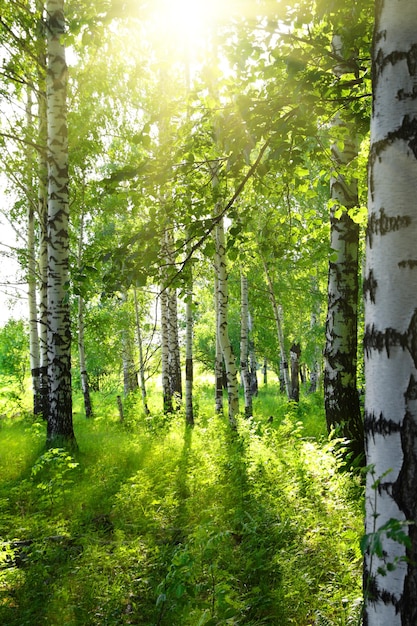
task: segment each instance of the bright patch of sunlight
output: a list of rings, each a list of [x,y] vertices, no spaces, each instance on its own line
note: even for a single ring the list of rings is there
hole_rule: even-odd
[[[158,28],[161,38],[161,44],[173,43],[182,48],[186,48],[191,58],[198,55],[217,19],[222,17],[227,0],[156,0],[154,6],[155,14],[158,21]]]

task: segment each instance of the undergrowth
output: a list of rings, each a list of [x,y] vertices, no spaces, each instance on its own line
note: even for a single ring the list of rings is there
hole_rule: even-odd
[[[182,411],[168,419],[154,411],[151,418],[143,416],[138,399],[126,407],[124,423],[119,422],[114,406],[96,405],[96,418],[91,420],[75,415],[75,429],[80,451],[75,459],[62,449],[44,450],[45,425],[23,417],[1,422],[0,445],[7,455],[0,458],[0,623],[15,626],[46,624],[59,625],[215,626],[229,624],[299,626],[328,624],[342,626],[357,624],[360,608],[361,584],[361,559],[359,540],[362,533],[361,486],[355,477],[341,470],[342,459],[335,443],[325,437],[319,397],[304,397],[298,406],[279,399],[275,390],[262,390],[255,402],[255,419],[239,419],[237,432],[231,432],[226,419],[211,414],[211,395],[202,386],[197,393],[195,429],[186,428]]]

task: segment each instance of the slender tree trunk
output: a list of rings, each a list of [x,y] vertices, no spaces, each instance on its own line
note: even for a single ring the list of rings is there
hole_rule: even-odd
[[[341,435],[351,442],[350,446],[356,457],[363,454],[363,426],[360,412],[359,397],[356,384],[357,342],[358,254],[358,240],[359,228],[345,212],[339,220],[331,215],[331,247],[338,259],[329,263],[328,298],[328,309],[326,325],[326,343],[324,353],[324,385],[326,418],[328,430],[337,429]]]
[[[358,154],[357,142],[353,128],[342,149],[337,143],[332,146],[332,157],[336,172],[331,181],[331,196],[342,213],[340,217],[336,217],[336,209],[333,205],[330,218],[331,234],[330,246],[335,259],[329,261],[328,290],[328,308],[326,324],[326,343],[324,353],[324,391],[326,418],[328,431],[335,429],[350,442],[349,446],[357,459],[364,454],[363,426],[356,383],[357,348],[358,286],[358,274],[359,226],[352,220],[347,211],[358,205],[357,180],[352,175],[348,178],[348,167]],[[337,34],[333,39],[333,53],[343,60],[343,42]],[[335,76],[340,77],[352,69],[341,62],[334,69]],[[340,113],[333,121],[333,125],[336,130],[347,126]]]
[[[193,360],[193,285],[192,264],[188,270],[190,271],[186,296],[186,354],[185,367],[186,371],[185,390],[185,401],[186,423],[191,426],[194,426],[193,394],[193,379],[194,375]]]
[[[49,407],[47,437],[47,445],[76,447],[72,418],[71,367],[71,336],[70,307],[68,295],[69,273],[69,246],[68,155],[66,99],[67,69],[64,47],[60,41],[65,31],[64,6],[63,0],[48,0],[46,5],[47,61],[47,70],[48,172],[48,355]]]
[[[27,252],[28,260],[27,271],[28,293],[29,315],[29,340],[30,368],[32,381],[33,403],[33,410],[35,415],[42,413],[40,398],[40,359],[38,325],[37,290],[37,276],[35,238],[35,215],[33,195],[33,168],[34,164],[33,151],[29,149],[27,154],[28,166],[28,170],[26,186],[26,194],[28,206],[27,215]],[[26,120],[29,133],[33,125],[33,114],[32,87],[27,88]]]
[[[241,326],[240,349],[240,361],[241,375],[244,391],[245,417],[251,417],[253,412],[252,404],[251,379],[248,360],[249,352],[249,314],[248,291],[248,284],[247,277],[241,272]]]
[[[83,298],[80,294],[78,297],[78,340],[79,360],[81,383],[84,403],[84,407],[86,418],[90,418],[93,417],[93,412],[91,400],[90,389],[86,364],[84,336],[85,327],[84,320],[84,302]]]
[[[168,315],[168,295],[166,289],[162,286],[160,294],[161,327],[161,353],[162,375],[163,408],[165,414],[173,412],[172,391],[170,377],[169,352]]]
[[[223,357],[218,330],[219,326],[219,313],[218,290],[218,280],[217,271],[215,271],[214,289],[215,295],[216,328],[215,347],[215,365],[214,369],[215,375],[215,410],[217,414],[223,414]]]
[[[299,390],[300,372],[299,361],[301,352],[300,343],[293,343],[290,349],[291,371],[291,399],[295,401],[295,402],[299,402]]]
[[[93,417],[93,412],[91,400],[90,389],[86,364],[85,345],[84,334],[85,336],[84,311],[84,301],[82,295],[78,295],[78,342],[79,360],[81,384],[84,403],[84,407],[86,418],[90,418]],[[81,268],[82,258],[82,254],[84,235],[84,213],[82,213],[80,217],[78,247],[78,267]]]
[[[254,344],[252,337],[253,329],[253,323],[251,315],[249,311],[248,318],[249,346],[249,357],[250,379],[250,388],[252,397],[258,395],[258,386],[257,367],[257,363]]]
[[[128,297],[126,293],[123,296],[123,300],[125,307],[126,314],[125,318],[126,320],[123,328],[122,329],[122,350],[123,372],[124,394],[126,396],[138,389],[138,380],[133,351],[133,343],[130,322],[127,308],[128,302]]]
[[[36,288],[37,282],[35,242],[35,216],[33,208],[30,202],[28,213],[28,291],[29,313],[29,330],[30,352],[30,365],[32,381],[33,399],[33,410],[35,415],[43,413],[42,408],[40,382],[40,356],[38,324],[37,290]]]
[[[272,308],[277,331],[277,335],[280,352],[280,370],[282,373],[287,398],[290,399],[291,395],[290,379],[289,376],[288,365],[285,348],[284,337],[282,326],[282,307],[279,306],[276,299],[271,276],[269,270],[265,261],[263,261],[264,269],[268,287],[268,293]]]
[[[46,55],[45,50],[41,48],[38,61],[38,138],[38,142],[41,147],[38,154],[38,213],[39,235],[39,256],[38,260],[39,274],[39,339],[40,361],[40,393],[41,411],[44,419],[47,420],[49,411],[48,357],[48,292],[47,288],[48,280],[48,190],[47,186],[48,178],[47,149],[47,117],[45,76],[46,72]]]
[[[175,398],[176,406],[179,406],[182,396],[182,380],[178,324],[177,292],[176,288],[166,284],[167,294],[167,317],[168,331],[169,353],[169,370],[171,390],[172,397]],[[172,231],[166,228],[165,233],[165,256],[168,267],[173,267],[174,263],[173,246]]]
[[[267,386],[268,378],[267,374],[268,370],[267,363],[267,359],[265,356],[263,363],[263,383],[266,387]]]
[[[139,376],[142,400],[145,415],[149,415],[150,413],[147,403],[147,395],[145,377],[145,367],[143,353],[143,344],[138,301],[136,288],[134,288],[134,304],[135,308],[136,330],[138,347],[139,359]]]
[[[222,352],[226,371],[228,395],[228,414],[229,422],[232,428],[236,428],[236,418],[239,411],[239,400],[238,391],[237,368],[228,332],[228,282],[225,237],[222,218],[216,225],[215,234],[216,239],[215,266],[217,277],[217,293],[218,311],[217,328],[218,338]]]
[[[169,364],[171,391],[173,398],[175,398],[176,406],[180,405],[182,397],[182,379],[180,353],[178,326],[178,317],[177,294],[175,287],[168,290],[168,326],[169,348]]]
[[[374,531],[378,531],[379,546],[369,541],[364,564],[365,598],[364,625],[369,626],[415,626],[417,622],[417,500],[416,495],[417,473],[417,255],[416,251],[417,229],[416,183],[417,179],[417,146],[416,142],[417,112],[416,86],[417,82],[417,3],[413,0],[401,0],[397,2],[377,2],[373,49],[373,109],[371,123],[371,143],[369,165],[369,205],[364,288],[365,298],[365,421],[367,464],[372,469],[367,476],[366,503],[366,531],[372,539]],[[394,531],[390,538],[380,528],[400,523],[408,545]]]

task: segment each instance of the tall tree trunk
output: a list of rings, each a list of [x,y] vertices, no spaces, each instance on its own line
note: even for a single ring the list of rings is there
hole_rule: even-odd
[[[346,212],[338,219],[331,215],[331,247],[337,259],[329,263],[328,296],[328,310],[326,324],[326,343],[324,353],[324,384],[326,419],[328,431],[335,429],[350,441],[350,446],[356,457],[363,453],[363,426],[360,412],[359,397],[356,384],[357,342],[358,255],[358,241],[359,229]]]
[[[122,352],[123,372],[124,394],[126,396],[137,390],[139,385],[138,382],[137,369],[135,364],[132,335],[131,331],[130,316],[128,310],[128,296],[125,292],[123,295],[123,300],[125,308],[125,321],[124,326],[122,329]]]
[[[28,293],[29,317],[29,342],[30,368],[32,381],[33,403],[33,411],[35,415],[42,413],[40,398],[40,358],[38,324],[37,289],[37,271],[35,237],[35,214],[33,194],[33,175],[34,157],[33,152],[30,148],[27,153],[28,171],[26,185],[26,194],[28,206],[27,213],[27,255],[28,259],[27,271]],[[33,125],[33,114],[32,87],[27,88],[26,120],[29,133]]]
[[[249,354],[249,314],[248,291],[248,284],[247,277],[241,272],[241,325],[240,348],[240,362],[241,376],[244,392],[245,417],[251,417],[253,412],[252,404],[251,381],[248,358]]]
[[[218,290],[219,292],[217,270],[215,270],[215,278],[214,282],[216,322],[215,353],[215,410],[217,414],[223,414],[223,355],[221,347],[219,334],[218,330],[219,326],[219,313]]]
[[[271,276],[265,260],[263,260],[263,264],[268,287],[268,293],[272,308],[277,331],[277,335],[280,352],[280,371],[282,372],[286,395],[289,400],[291,396],[291,390],[287,358],[285,349],[284,336],[282,326],[282,307],[279,306],[275,296],[275,294]]]
[[[147,403],[147,395],[145,377],[145,366],[143,354],[143,344],[138,301],[136,288],[134,288],[134,302],[135,310],[136,330],[138,347],[139,359],[139,377],[141,392],[143,406],[145,415],[149,415],[150,413]]]
[[[48,0],[46,5],[47,63],[47,114],[48,140],[47,144],[48,164],[48,355],[49,407],[47,437],[47,446],[76,446],[72,417],[71,370],[71,339],[70,306],[68,295],[69,273],[69,246],[68,155],[66,98],[67,70],[64,47],[60,41],[65,31],[64,6],[63,0]]]
[[[85,336],[84,311],[84,302],[83,298],[80,294],[78,297],[78,343],[79,359],[81,386],[83,395],[85,415],[87,419],[93,417],[93,413],[90,390],[88,375],[86,364],[85,347],[84,334]]]
[[[172,397],[175,399],[176,406],[178,407],[182,398],[182,380],[178,324],[178,316],[177,291],[175,287],[167,284],[167,317],[168,331],[169,353],[169,365],[170,381]],[[165,234],[165,255],[168,267],[174,267],[173,243],[172,230],[166,229]]]
[[[215,240],[216,244],[215,261],[215,268],[217,275],[217,296],[218,308],[217,331],[226,370],[228,397],[228,414],[229,422],[232,428],[236,428],[236,418],[239,411],[239,399],[238,390],[237,369],[228,331],[228,279],[227,270],[226,249],[223,219],[219,219],[215,229]]]
[[[267,359],[268,358],[264,357],[263,366],[263,383],[266,387],[267,386],[268,378],[268,368]]]
[[[257,366],[257,362],[254,344],[252,337],[253,329],[253,321],[251,315],[249,311],[248,318],[249,346],[249,358],[250,380],[250,385],[251,393],[252,397],[258,395],[258,387]]]
[[[162,285],[160,298],[161,306],[161,333],[162,365],[162,377],[165,411],[169,412],[178,407],[182,397],[182,382],[178,326],[177,293],[175,287],[170,286],[170,277],[169,268],[174,267],[172,236],[171,232],[166,226],[161,245],[161,254],[165,261],[165,267],[161,272]]]
[[[173,412],[173,405],[171,384],[170,375],[169,352],[168,316],[168,295],[166,289],[162,286],[160,294],[161,331],[161,355],[162,375],[163,410],[165,414]]]
[[[416,95],[417,73],[416,55],[417,45],[417,3],[413,0],[402,0],[398,2],[377,2],[373,49],[373,109],[371,123],[371,144],[369,164],[369,205],[364,288],[365,298],[365,420],[367,464],[373,470],[367,474],[366,503],[366,532],[371,534],[388,524],[404,524],[401,529],[410,545],[405,544],[397,534],[388,538],[387,532],[379,531],[380,550],[371,549],[376,545],[369,541],[364,565],[365,599],[364,625],[369,626],[415,626],[417,622],[417,401],[417,256],[416,252],[417,228],[416,184],[417,178],[417,102]]]
[[[28,217],[28,240],[27,244],[28,250],[28,292],[29,314],[29,331],[30,353],[30,365],[32,381],[33,399],[33,410],[35,415],[42,414],[41,390],[40,377],[40,352],[38,327],[37,286],[36,256],[35,243],[35,214],[31,200],[29,200]]]
[[[295,401],[295,402],[299,402],[299,390],[300,372],[299,361],[301,352],[300,343],[293,343],[290,349],[291,373],[291,399]]]
[[[185,373],[186,377],[185,384],[185,403],[186,423],[191,426],[194,426],[193,394],[193,380],[194,376],[193,359],[193,286],[192,263],[189,269],[189,276],[186,297],[186,344]]]
[[[86,364],[85,345],[84,334],[85,336],[84,311],[84,300],[81,294],[78,297],[78,317],[77,321],[78,331],[78,343],[79,361],[81,384],[84,403],[84,407],[86,418],[92,418],[93,414],[87,368]],[[78,266],[80,269],[82,262],[82,254],[84,239],[84,214],[82,211],[80,218],[78,245]]]
[[[38,100],[38,141],[40,148],[38,155],[38,213],[39,235],[39,256],[38,260],[39,274],[39,339],[40,361],[40,393],[41,411],[44,419],[47,420],[49,411],[48,357],[48,293],[47,289],[48,279],[48,176],[47,149],[47,121],[46,88],[45,78],[46,74],[46,51],[44,46],[40,46],[38,56],[38,90],[37,94]],[[43,16],[43,2],[39,2],[39,13]]]
[[[326,323],[326,341],[324,353],[324,389],[326,420],[329,432],[334,429],[349,441],[349,446],[356,459],[364,455],[363,427],[356,381],[357,353],[358,281],[359,226],[352,220],[347,211],[358,205],[357,180],[351,175],[347,176],[348,167],[359,153],[353,128],[342,149],[336,143],[332,147],[332,157],[336,172],[331,180],[331,197],[335,202],[330,215],[331,236],[330,247],[335,260],[329,260],[328,289],[328,307]],[[333,50],[335,55],[343,60],[343,42],[337,34],[333,39]],[[352,69],[341,62],[334,69],[335,76],[340,77]],[[333,121],[334,129],[347,127],[340,113]],[[336,217],[336,206],[343,211],[340,217]]]
[[[175,288],[170,288],[168,291],[168,324],[169,346],[169,364],[171,391],[173,398],[175,398],[176,406],[180,405],[182,397],[182,379],[180,353],[178,326],[178,317],[177,292]]]

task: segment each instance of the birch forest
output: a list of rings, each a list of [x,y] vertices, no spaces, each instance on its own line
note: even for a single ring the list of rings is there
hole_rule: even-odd
[[[16,276],[2,281],[3,323],[0,334],[0,623],[10,626],[68,625],[209,626],[232,624],[291,626],[417,626],[417,508],[415,504],[417,425],[417,262],[416,257],[417,5],[407,0],[0,0],[0,219],[0,254],[5,273],[12,262]]]

